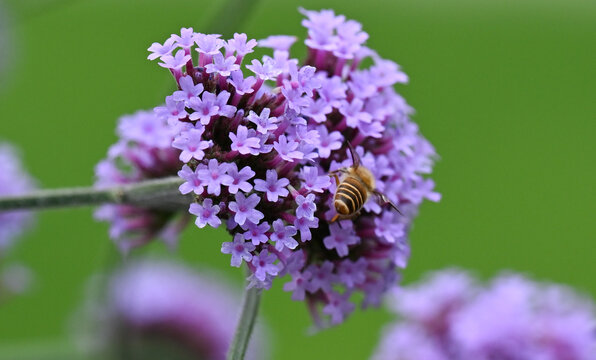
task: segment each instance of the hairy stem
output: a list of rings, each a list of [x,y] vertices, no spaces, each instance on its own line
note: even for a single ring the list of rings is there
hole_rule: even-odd
[[[227,355],[227,360],[243,360],[246,352],[255,323],[258,312],[261,294],[261,290],[254,287],[249,289],[245,288],[240,318],[237,325],[234,336]]]
[[[133,205],[141,207],[169,210],[186,209],[192,201],[192,196],[179,194],[178,188],[183,181],[178,177],[168,177],[166,178],[149,180],[123,185],[98,189],[93,187],[83,187],[43,190],[18,196],[0,197],[0,212],[4,211],[24,209],[32,209],[36,210],[50,208],[89,206],[104,204],[108,203]]]

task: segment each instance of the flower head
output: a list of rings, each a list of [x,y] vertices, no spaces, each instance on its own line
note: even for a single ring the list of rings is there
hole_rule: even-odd
[[[93,358],[111,358],[116,354],[126,353],[126,359],[152,359],[159,358],[223,360],[234,333],[240,297],[221,279],[213,280],[213,274],[207,276],[179,263],[154,260],[141,261],[133,261],[108,276],[96,276],[91,283],[94,293],[90,293],[75,322],[76,338],[84,351]],[[246,355],[247,360],[267,358],[262,341],[262,329],[258,325]]]
[[[189,159],[199,157],[202,152],[201,147],[205,149],[196,133],[198,130],[194,129],[181,133],[179,127],[168,125],[168,117],[157,112],[140,111],[132,115],[122,117],[119,121],[118,131],[119,141],[110,148],[107,158],[101,161],[96,167],[96,187],[104,187],[131,183],[149,179],[178,175],[187,180],[180,188],[182,193],[201,193],[205,185],[197,176],[196,172],[187,166],[183,167],[179,158]],[[95,213],[96,218],[110,223],[110,235],[121,251],[128,252],[133,248],[144,244],[159,236],[170,246],[175,246],[178,234],[188,220],[188,215],[179,216],[176,211],[159,211],[127,205],[110,205],[100,206]],[[183,157],[180,148],[187,152]]]
[[[180,191],[194,194],[198,205],[191,208],[200,227],[217,217],[235,239],[221,248],[225,253],[232,254],[232,264],[238,267],[243,259],[251,270],[250,285],[268,289],[276,278],[289,274],[292,280],[286,287],[294,299],[305,299],[318,325],[342,322],[354,307],[352,294],[364,293],[363,306],[379,303],[381,296],[398,280],[397,269],[405,267],[409,253],[407,234],[422,199],[439,200],[432,180],[425,178],[432,170],[434,150],[409,117],[413,111],[392,87],[407,80],[398,65],[379,56],[364,45],[368,37],[360,24],[330,10],[316,11],[301,10],[305,16],[307,55],[303,63],[291,58],[289,50],[296,38],[292,36],[271,36],[258,42],[241,33],[226,41],[218,35],[193,33],[197,49],[183,49],[199,59],[191,58],[182,69],[169,52],[161,57],[177,81],[177,89],[166,101],[166,109],[159,110],[172,121],[182,124],[174,147],[185,152],[181,158],[186,167],[179,175],[186,180]],[[372,171],[377,189],[399,207],[404,216],[378,202],[372,192],[360,213],[345,221],[330,223],[336,212],[332,201],[336,185],[328,175],[330,171],[352,166],[348,143],[354,147],[364,166]],[[257,44],[274,50],[272,55],[246,59]],[[372,67],[362,68],[362,59],[372,58]],[[216,207],[218,211],[202,215],[202,209]],[[157,54],[162,49],[156,45],[151,51]],[[175,101],[184,102],[187,106],[175,105]],[[191,130],[196,138],[184,135]]]
[[[459,359],[463,360],[482,359],[590,359],[596,349],[595,318],[592,304],[576,295],[570,289],[557,285],[536,283],[520,275],[512,274],[501,275],[485,286],[480,284],[468,274],[457,270],[449,270],[431,274],[424,283],[396,290],[394,298],[389,304],[403,320],[388,328],[374,357],[375,360],[394,359]]]

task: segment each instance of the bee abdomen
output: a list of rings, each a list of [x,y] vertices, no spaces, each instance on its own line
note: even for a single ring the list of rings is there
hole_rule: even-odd
[[[363,184],[357,179],[353,177],[348,177],[338,185],[334,200],[334,205],[337,212],[342,215],[350,215],[355,213],[360,210],[367,199],[367,191]]]

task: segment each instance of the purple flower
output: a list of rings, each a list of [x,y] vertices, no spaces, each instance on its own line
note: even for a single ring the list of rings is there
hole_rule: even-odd
[[[306,190],[311,191],[318,192],[322,192],[326,189],[331,185],[331,178],[327,175],[319,176],[319,170],[315,167],[303,167],[301,171],[301,176],[303,180],[303,186]]]
[[[276,121],[278,120],[274,117],[269,117],[270,113],[270,108],[264,108],[259,116],[255,112],[251,111],[247,117],[248,120],[258,126],[256,131],[262,134],[266,134],[269,132],[277,129]]]
[[[267,170],[266,175],[266,180],[256,179],[254,180],[255,184],[254,189],[258,191],[265,192],[268,201],[273,202],[277,202],[279,197],[285,197],[290,193],[285,187],[289,185],[289,180],[285,178],[278,179],[278,175],[276,170]]]
[[[270,58],[262,63],[258,60],[254,59],[251,63],[253,65],[247,65],[246,68],[247,68],[255,73],[259,79],[266,80],[270,80],[274,79],[281,74],[280,70],[276,68],[276,63]]]
[[[294,226],[285,226],[283,220],[278,219],[273,222],[273,232],[271,235],[270,239],[275,242],[275,247],[277,251],[282,251],[285,247],[289,249],[294,249],[298,246],[298,242],[293,238],[297,232]]]
[[[324,261],[322,264],[318,265],[313,264],[308,267],[308,271],[312,274],[311,280],[309,284],[309,292],[314,293],[320,290],[327,292],[331,292],[331,287],[335,280],[336,276],[333,271],[335,266],[329,261]]]
[[[191,159],[202,160],[205,154],[203,151],[211,146],[211,141],[203,141],[202,136],[205,131],[201,128],[191,128],[177,136],[172,143],[172,146],[177,149],[181,150],[180,157],[179,155],[180,160],[186,163],[190,161]]]
[[[195,85],[194,81],[193,81],[191,76],[183,76],[179,79],[179,83],[181,90],[176,91],[172,94],[173,100],[178,101],[182,101],[188,104],[190,99],[197,97],[203,92],[204,88],[203,84],[201,83]]]
[[[380,360],[414,356],[413,348],[420,347],[432,350],[432,359],[537,359],[589,359],[596,348],[596,339],[593,332],[594,316],[593,305],[576,295],[568,288],[556,285],[536,283],[520,275],[512,274],[502,275],[496,278],[487,286],[481,285],[467,273],[456,270],[448,270],[431,274],[423,283],[395,290],[393,298],[389,304],[402,320],[387,330],[374,358]]]
[[[301,195],[298,195],[295,200],[297,204],[296,215],[299,219],[300,218],[314,219],[314,213],[316,209],[316,204],[314,203],[315,199],[315,194],[309,194],[305,197]]]
[[[238,127],[236,134],[232,133],[229,134],[229,138],[232,140],[231,149],[237,151],[241,154],[252,154],[260,148],[260,139],[254,136],[254,134],[246,127],[242,125]]]
[[[312,239],[312,235],[310,229],[313,228],[317,228],[319,223],[319,219],[315,217],[312,219],[305,217],[297,217],[295,221],[294,220],[294,225],[300,232],[301,237],[301,241],[304,242]]]
[[[324,244],[327,249],[331,250],[335,249],[338,255],[342,257],[347,256],[349,251],[348,246],[357,244],[360,240],[360,238],[356,236],[351,228],[347,227],[343,228],[336,223],[334,223],[329,226],[330,231],[330,235],[324,238],[323,241]],[[342,225],[346,224],[346,222],[342,222]]]
[[[193,30],[193,28],[182,28],[180,33],[182,34],[180,35],[173,34],[171,38],[175,41],[176,45],[183,48],[189,48],[194,44],[195,40],[195,34]]]
[[[338,150],[342,147],[343,139],[344,139],[340,132],[336,131],[329,133],[325,126],[318,126],[318,130],[320,138],[318,148],[319,157],[326,159],[330,157],[332,151]]]
[[[260,220],[264,217],[263,213],[255,209],[255,206],[259,203],[260,199],[257,194],[253,194],[246,198],[240,191],[235,196],[235,201],[229,202],[229,209],[235,213],[234,219],[237,224],[242,226],[247,221],[258,224]]]
[[[218,54],[220,50],[224,45],[224,41],[218,38],[221,35],[197,34],[195,41],[198,46],[197,51],[212,56]]]
[[[174,176],[180,171],[180,176],[187,181],[180,188],[182,192],[201,191],[202,183],[196,183],[191,168],[184,168],[179,159],[180,151],[170,146],[163,146],[167,142],[173,144],[176,127],[168,125],[168,117],[159,115],[155,112],[139,112],[129,116],[125,116],[120,119],[118,128],[119,142],[110,149],[108,156],[96,166],[96,187],[102,187],[126,184],[150,179]],[[110,226],[109,234],[121,251],[125,253],[158,237],[171,247],[176,245],[178,234],[188,221],[190,216],[173,211],[157,211],[145,208],[126,205],[105,205],[98,208],[95,214],[96,219],[109,222]]]
[[[184,50],[178,50],[174,56],[167,54],[161,57],[162,63],[158,63],[161,67],[172,69],[179,69],[186,65],[187,62],[191,59],[190,55],[185,54]]]
[[[247,41],[247,35],[243,33],[241,34],[235,32],[233,39],[228,40],[226,48],[230,52],[236,52],[237,56],[242,57],[254,51],[253,48],[257,45],[257,41],[253,39]]]
[[[147,49],[152,53],[147,57],[149,60],[153,60],[159,57],[161,57],[167,55],[171,55],[172,50],[175,48],[174,39],[170,38],[165,41],[163,45],[159,43],[155,42]]]
[[[198,195],[202,194],[204,190],[204,185],[202,180],[200,180],[197,171],[193,171],[188,165],[184,165],[180,171],[178,171],[178,176],[186,181],[179,187],[179,191],[183,194],[187,194],[193,192]],[[197,169],[201,169],[205,167],[203,164],[201,168],[197,167]]]
[[[309,271],[298,272],[300,271],[296,271],[291,273],[292,279],[290,282],[284,284],[283,290],[292,292],[292,299],[297,301],[301,301],[305,299],[306,292],[309,284],[309,279],[313,276]]]
[[[285,135],[281,135],[278,140],[273,143],[273,146],[283,160],[293,162],[293,161],[302,159],[305,155],[301,152],[296,150],[300,143],[293,141],[289,141]]]
[[[275,254],[271,254],[266,250],[260,252],[258,256],[253,257],[251,264],[255,267],[254,274],[258,280],[263,281],[265,280],[266,275],[270,275],[274,276],[279,273],[279,266],[273,263],[278,259]]]
[[[289,50],[293,44],[298,38],[294,36],[282,35],[273,35],[258,41],[259,47],[264,47],[271,48],[275,50],[284,51],[289,51]]]
[[[235,64],[236,58],[233,56],[231,56],[224,58],[221,53],[214,54],[214,63],[206,65],[206,73],[217,73],[222,76],[230,76],[231,73],[240,69],[239,65]]]
[[[254,245],[258,245],[262,243],[267,243],[269,239],[266,233],[270,230],[270,226],[267,222],[263,222],[260,224],[255,224],[251,222],[245,223],[246,231],[243,235],[246,240],[251,240]]]
[[[202,205],[195,203],[191,203],[189,211],[190,213],[197,216],[195,223],[197,227],[202,228],[208,224],[215,229],[221,225],[221,220],[217,217],[217,213],[220,211],[220,207],[218,205],[214,205],[211,199],[208,198],[204,200]]]
[[[189,120],[200,120],[200,123],[204,125],[208,125],[211,120],[211,117],[217,115],[220,109],[216,104],[216,95],[209,92],[203,92],[202,97],[195,97],[191,98],[188,102],[188,106],[195,111],[189,115]]]
[[[199,178],[207,187],[207,192],[214,195],[218,196],[221,191],[221,187],[222,183],[227,177],[226,173],[230,165],[226,163],[220,163],[215,159],[210,159],[208,165],[208,166],[204,168],[198,169],[197,173]]]
[[[232,194],[236,194],[240,190],[247,193],[251,191],[253,186],[246,180],[252,178],[256,173],[247,166],[238,171],[237,165],[235,163],[231,163],[227,170],[227,176],[222,180],[222,184],[228,187],[228,191]]]
[[[225,254],[232,254],[231,262],[231,266],[238,267],[242,264],[242,260],[249,262],[253,259],[251,252],[255,249],[255,245],[250,242],[246,242],[241,234],[236,234],[234,237],[233,242],[226,242],[222,243],[221,252]]]
[[[235,292],[233,287],[217,276],[198,272],[192,267],[176,262],[149,260],[140,261],[132,259],[122,267],[98,281],[98,274],[91,278],[86,287],[89,291],[74,320],[77,344],[92,358],[106,358],[107,354],[126,354],[129,359],[150,359],[162,356],[157,354],[184,354],[173,358],[185,358],[223,360],[233,336],[237,318],[236,309],[240,308],[240,295]],[[257,325],[246,355],[247,360],[263,359],[268,357],[263,351],[261,330]]]
[[[227,80],[230,85],[234,86],[236,93],[240,95],[249,94],[254,92],[253,86],[255,85],[256,81],[255,77],[251,76],[244,78],[242,71],[235,71],[231,73],[231,77]]]
[[[430,177],[435,151],[410,118],[413,110],[392,86],[407,79],[397,64],[383,59],[365,44],[368,37],[359,23],[329,10],[315,11],[301,10],[305,17],[307,53],[303,62],[293,58],[289,50],[296,38],[291,36],[270,36],[258,44],[274,50],[268,54],[256,57],[252,51],[257,42],[244,34],[237,34],[231,39],[185,31],[185,38],[193,38],[198,47],[183,47],[186,53],[200,52],[197,64],[191,58],[184,67],[170,70],[177,82],[176,99],[166,98],[166,107],[158,112],[176,126],[175,137],[194,128],[203,130],[199,141],[210,142],[203,154],[185,161],[190,169],[196,169],[198,179],[207,190],[195,195],[198,204],[209,198],[222,209],[216,214],[232,235],[240,234],[255,246],[251,253],[255,258],[267,250],[279,258],[277,274],[266,273],[255,276],[256,268],[250,264],[249,285],[268,290],[276,278],[289,274],[295,279],[306,278],[306,270],[313,275],[308,284],[298,288],[288,285],[295,299],[304,297],[318,326],[341,320],[350,312],[349,302],[360,298],[362,306],[377,305],[389,288],[399,281],[401,269],[406,266],[410,252],[408,234],[419,206],[424,199],[439,201],[439,196]],[[400,208],[401,215],[371,191],[362,208],[347,221],[331,222],[337,214],[333,200],[336,187],[328,173],[354,165],[348,144],[355,148],[363,168],[369,169],[376,189]],[[317,281],[317,267],[330,266],[324,285]],[[215,180],[210,180],[210,162],[224,166],[216,166]],[[181,189],[190,192],[193,179],[190,173],[185,173],[189,183]],[[120,176],[108,166],[103,166],[106,176]],[[139,157],[149,167],[151,157]]]

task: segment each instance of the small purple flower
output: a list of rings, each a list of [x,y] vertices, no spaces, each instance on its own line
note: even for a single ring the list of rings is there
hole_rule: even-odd
[[[178,171],[178,176],[186,181],[179,187],[179,191],[183,194],[187,194],[193,192],[198,195],[202,194],[204,190],[204,186],[203,182],[199,178],[197,171],[193,171],[188,165],[184,165],[180,171]],[[201,168],[205,167],[203,164]]]
[[[235,196],[235,201],[229,202],[229,209],[235,213],[234,219],[237,224],[242,226],[247,221],[258,224],[260,220],[264,217],[263,213],[255,209],[255,206],[259,203],[260,199],[257,194],[252,194],[248,197],[246,197],[239,191]]]
[[[356,236],[351,228],[344,228],[340,227],[337,223],[332,223],[329,227],[331,234],[323,239],[323,242],[326,248],[330,250],[335,249],[339,256],[343,257],[348,255],[348,246],[357,244],[361,239],[357,236]],[[342,222],[342,226],[347,223],[346,222]]]
[[[252,154],[256,151],[261,147],[259,138],[255,137],[247,127],[240,125],[237,130],[236,134],[232,133],[229,134],[229,138],[232,140],[231,149],[240,153],[244,155],[248,154]]]
[[[401,237],[405,236],[405,227],[403,223],[396,223],[394,219],[395,219],[395,214],[391,212],[387,211],[383,212],[381,217],[377,217],[375,220],[376,229],[375,227],[375,234],[380,238],[389,243],[394,243],[398,241]]]
[[[237,94],[242,95],[249,94],[254,92],[253,86],[255,85],[256,81],[255,77],[251,76],[244,78],[242,71],[233,71],[230,77],[227,81],[235,88]]]
[[[309,99],[306,107],[302,111],[303,114],[308,116],[312,118],[315,122],[320,123],[324,123],[327,119],[327,115],[332,112],[333,108],[327,101],[325,98],[320,98],[316,100]]]
[[[292,300],[301,301],[305,299],[305,295],[309,284],[309,280],[313,275],[308,271],[298,272],[300,271],[296,271],[291,273],[292,281],[285,283],[283,289],[286,291],[292,291]]]
[[[312,235],[310,229],[313,228],[317,228],[319,224],[319,219],[315,217],[312,219],[305,217],[297,217],[294,222],[294,226],[299,230],[302,242],[308,241],[312,239]]]
[[[149,60],[153,60],[159,57],[161,57],[167,55],[171,55],[172,50],[175,48],[174,39],[172,38],[168,38],[164,43],[163,45],[159,43],[155,42],[147,49],[152,53],[147,57]]]
[[[271,254],[266,250],[262,250],[258,256],[253,257],[251,264],[255,267],[254,274],[257,279],[261,281],[265,280],[266,275],[270,275],[274,276],[279,273],[279,265],[273,263],[278,259],[275,254]]]
[[[262,63],[256,59],[252,60],[251,65],[247,65],[246,68],[247,68],[255,73],[259,79],[266,80],[270,80],[275,79],[282,72],[276,68],[276,63],[270,58]]]
[[[218,196],[220,195],[222,182],[226,179],[226,174],[230,164],[224,163],[220,163],[215,159],[210,159],[208,165],[208,166],[204,168],[198,169],[197,173],[199,178],[207,187],[207,192],[214,195]]]
[[[230,52],[236,52],[237,56],[242,57],[254,51],[253,48],[257,45],[257,41],[254,39],[247,41],[247,35],[243,33],[239,34],[240,33],[235,33],[233,39],[228,40],[226,48]]]
[[[314,219],[314,213],[317,207],[315,203],[314,204],[315,198],[315,194],[309,194],[305,197],[302,195],[298,195],[295,200],[297,204],[296,215],[299,219],[300,218]]]
[[[372,116],[368,113],[362,111],[363,106],[364,104],[362,100],[358,99],[355,99],[350,103],[343,101],[339,109],[340,113],[345,116],[347,125],[354,128],[358,126],[361,122],[368,123],[372,122]]]
[[[269,117],[270,113],[270,108],[264,108],[259,116],[254,111],[250,111],[249,115],[247,117],[248,120],[258,126],[257,127],[256,131],[262,134],[266,134],[271,131],[276,130],[278,126],[277,125],[278,120],[274,117]]]
[[[288,140],[285,135],[281,135],[273,144],[274,149],[277,151],[281,158],[287,161],[291,162],[302,159],[305,155],[301,152],[296,150],[300,144],[294,141]]]
[[[192,128],[183,132],[175,138],[171,145],[175,148],[182,150],[179,157],[182,162],[189,162],[191,159],[202,160],[205,154],[204,150],[211,146],[211,141],[203,141],[202,136],[205,131],[201,128]]]
[[[175,101],[172,96],[167,96],[165,100],[166,103],[165,106],[159,106],[154,108],[155,115],[159,117],[166,117],[168,120],[168,122],[176,122],[180,119],[187,118],[188,114],[185,109],[185,104],[181,101]]]
[[[312,274],[311,280],[308,286],[308,292],[314,293],[320,290],[327,292],[331,291],[332,284],[335,280],[336,276],[333,271],[334,270],[334,266],[332,262],[326,260],[321,265],[312,264],[308,267],[308,271]]]
[[[306,190],[320,193],[327,189],[331,186],[331,178],[327,175],[319,176],[319,170],[315,167],[303,167],[300,174],[303,180],[303,186]]]
[[[172,35],[171,39],[175,40],[176,45],[183,48],[189,48],[194,44],[195,40],[195,34],[193,30],[193,28],[181,28],[181,35],[175,35],[177,34]]]
[[[268,201],[273,202],[277,202],[279,197],[285,197],[290,193],[285,187],[289,185],[289,180],[285,178],[278,179],[278,175],[276,170],[271,169],[266,171],[266,180],[256,179],[254,181],[255,185],[254,189],[258,191],[265,192]]]
[[[238,171],[237,165],[235,163],[231,163],[228,168],[226,177],[222,180],[222,184],[228,187],[228,191],[232,194],[236,194],[240,190],[247,193],[252,190],[252,186],[247,180],[251,178],[255,175],[255,172],[253,171],[247,166]]]
[[[198,46],[197,51],[212,56],[218,54],[220,50],[224,45],[224,41],[218,38],[221,35],[216,35],[200,34],[200,33],[196,35],[195,41]]]
[[[275,242],[275,247],[277,251],[282,251],[285,247],[289,249],[294,249],[298,246],[298,242],[293,238],[297,232],[295,226],[286,226],[281,219],[278,219],[273,222],[273,227],[274,231],[271,235],[271,240]]]
[[[282,35],[273,35],[258,41],[259,47],[264,47],[271,48],[275,50],[284,51],[288,51],[298,38],[294,36]]]
[[[178,50],[174,56],[167,54],[161,57],[162,63],[158,63],[161,67],[172,69],[179,69],[186,65],[187,62],[191,59],[190,55],[185,54],[184,50]]]
[[[220,109],[216,104],[216,96],[212,93],[204,91],[201,98],[197,97],[191,98],[188,102],[188,106],[195,111],[189,115],[189,120],[200,120],[200,124],[207,125],[211,122],[211,117],[217,115]]]
[[[221,252],[225,254],[232,254],[231,262],[231,266],[238,267],[242,264],[242,259],[249,263],[253,258],[251,252],[255,249],[255,245],[250,242],[245,241],[241,234],[236,234],[234,237],[233,242],[226,242],[222,243]]]
[[[269,231],[270,227],[269,223],[263,222],[258,225],[251,222],[245,223],[246,231],[243,235],[246,240],[251,240],[254,245],[258,245],[262,243],[267,243],[269,239],[266,233]]]
[[[212,199],[206,198],[201,205],[196,203],[191,203],[189,213],[197,216],[195,223],[197,227],[202,228],[206,226],[207,224],[214,228],[220,227],[218,226],[221,225],[221,221],[217,215],[221,208],[217,205],[213,205]]]
[[[230,76],[231,72],[236,71],[240,69],[239,65],[235,64],[236,59],[233,55],[225,58],[221,53],[218,53],[213,57],[214,63],[206,65],[206,73],[217,73],[222,76]]]
[[[348,288],[352,288],[365,282],[366,278],[365,272],[367,267],[367,262],[365,258],[361,258],[354,262],[348,259],[342,260],[337,268],[337,273],[339,280],[345,284]]]
[[[337,325],[342,322],[350,313],[354,311],[355,307],[353,303],[348,301],[350,294],[351,293],[347,293],[342,295],[332,292],[327,294],[329,298],[327,304],[323,308],[323,313],[329,315],[331,319],[331,324]]]
[[[334,131],[329,133],[325,126],[322,125],[317,128],[319,132],[320,139],[319,140],[319,144],[317,148],[318,149],[319,157],[325,159],[330,157],[332,151],[339,150],[342,146],[344,139],[340,132]]]
[[[190,99],[197,97],[203,92],[204,88],[203,83],[195,84],[191,76],[183,76],[179,79],[179,83],[181,90],[176,91],[172,94],[173,100],[178,101],[182,101],[188,104]]]
[[[219,107],[218,115],[219,115],[230,118],[233,117],[237,110],[235,106],[227,104],[230,97],[230,93],[224,90],[225,91],[222,91],[217,95],[215,104]]]

